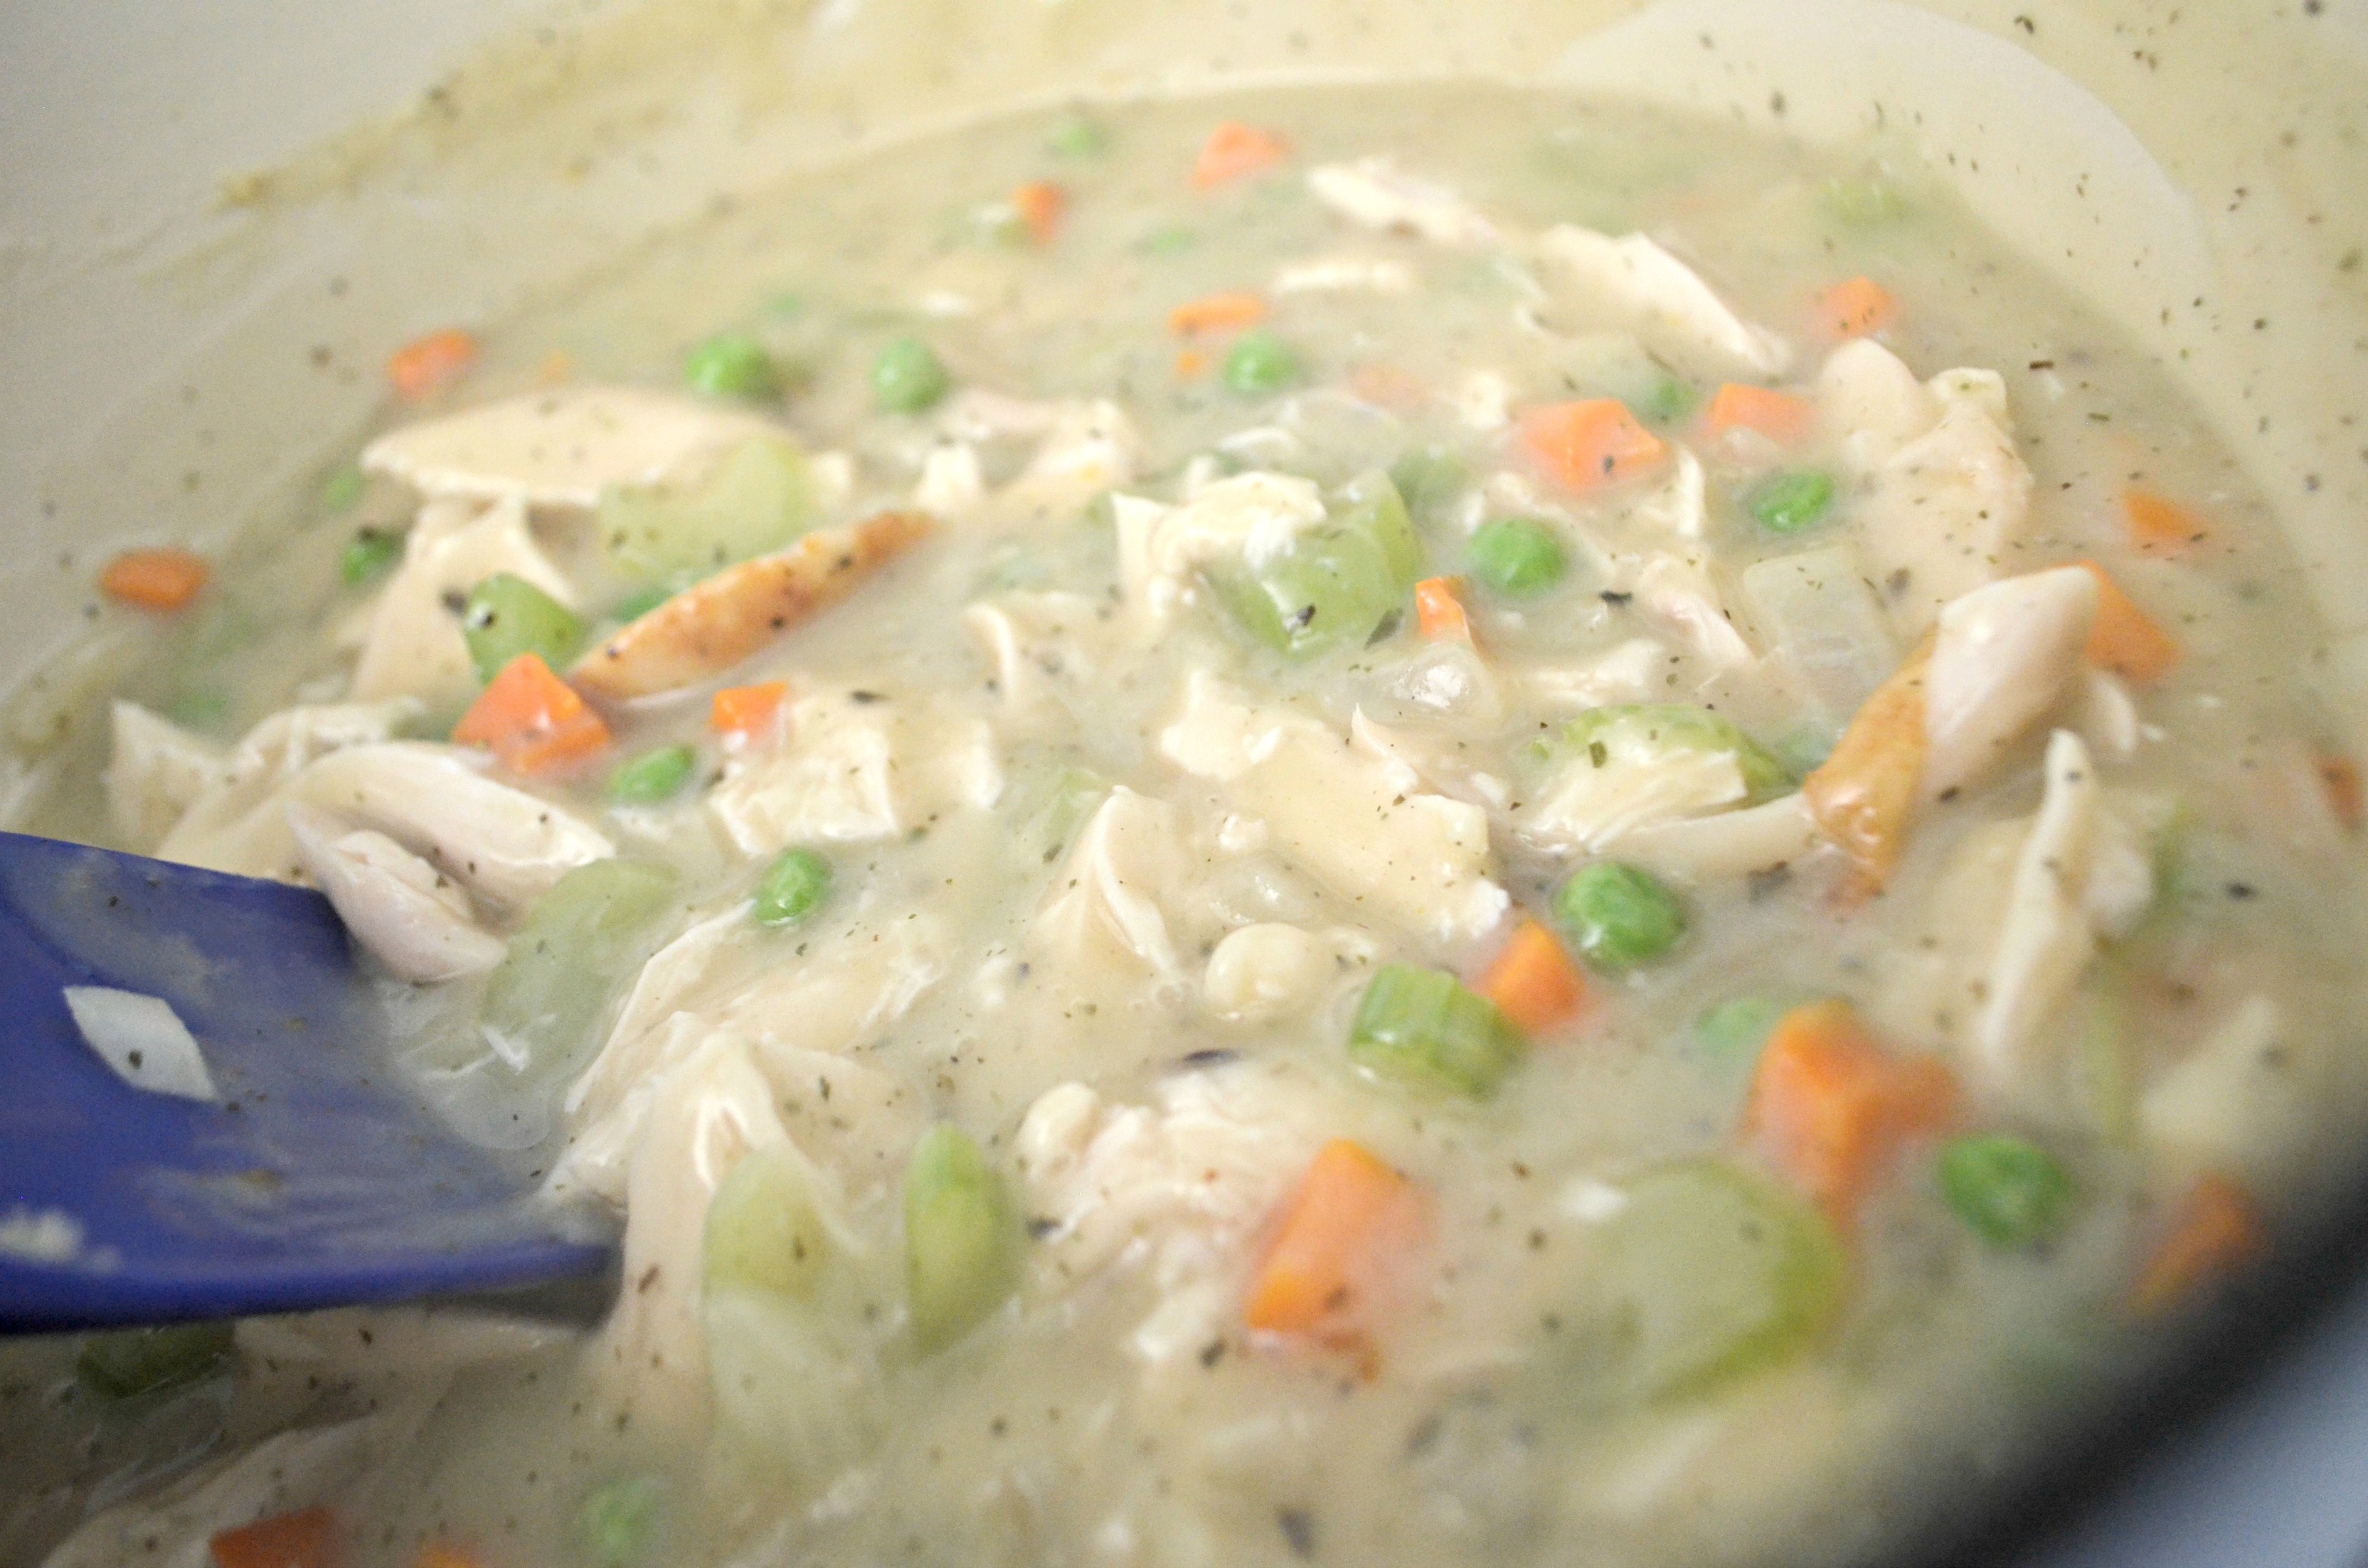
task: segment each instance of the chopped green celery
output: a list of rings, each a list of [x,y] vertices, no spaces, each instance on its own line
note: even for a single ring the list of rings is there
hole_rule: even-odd
[[[1655,381],[1637,401],[1637,410],[1649,421],[1662,426],[1677,423],[1691,415],[1700,401],[1699,390],[1690,383],[1673,376],[1665,375]]]
[[[609,858],[573,869],[531,907],[488,980],[480,1021],[505,1058],[538,1074],[565,1062],[587,1043],[620,978],[633,974],[647,928],[675,897],[676,875],[665,867]]]
[[[633,1568],[651,1560],[666,1502],[666,1486],[659,1476],[644,1474],[624,1477],[599,1486],[586,1495],[578,1515],[578,1535],[584,1558],[594,1568]]]
[[[1715,1004],[1698,1017],[1693,1027],[1693,1038],[1713,1059],[1726,1062],[1747,1063],[1755,1060],[1778,1021],[1804,1000],[1795,993],[1746,993]]]
[[[833,879],[832,864],[820,853],[809,847],[798,846],[783,851],[762,874],[756,890],[753,916],[760,925],[784,927],[801,923],[818,910],[830,894]]]
[[[689,745],[679,744],[648,750],[617,767],[608,781],[608,797],[618,804],[655,804],[673,797],[689,778],[697,765],[697,752]]]
[[[974,1142],[956,1128],[940,1124],[923,1134],[908,1164],[904,1187],[906,1268],[912,1331],[921,1351],[926,1355],[956,1342],[999,1305],[1017,1287],[1020,1257],[1019,1217],[1007,1188]]]
[[[1360,476],[1333,495],[1328,518],[1258,567],[1244,566],[1212,575],[1212,586],[1237,621],[1266,645],[1294,659],[1367,644],[1404,606],[1423,569],[1423,551],[1398,493],[1387,476],[1377,472]]]
[[[1197,236],[1193,231],[1181,225],[1170,224],[1150,231],[1136,242],[1135,247],[1140,253],[1158,256],[1173,256],[1191,250],[1197,243]]]
[[[1227,388],[1244,396],[1258,396],[1276,392],[1296,383],[1302,377],[1302,367],[1296,353],[1277,336],[1261,329],[1252,329],[1236,339],[1224,364],[1222,377]]]
[[[791,1153],[775,1147],[751,1152],[734,1166],[710,1201],[702,1242],[702,1287],[710,1292],[731,1289],[756,1290],[808,1301],[817,1296],[835,1245],[813,1197],[808,1168]]]
[[[1470,487],[1470,472],[1462,460],[1446,448],[1433,445],[1408,449],[1391,467],[1389,475],[1412,519],[1424,525],[1437,521],[1449,506]]]
[[[783,383],[778,368],[765,347],[747,334],[730,333],[714,335],[691,347],[685,358],[684,378],[692,390],[710,395],[753,401],[777,397]]]
[[[1795,778],[1804,777],[1825,762],[1831,755],[1839,741],[1839,733],[1827,725],[1813,722],[1804,722],[1782,734],[1769,750],[1787,772]]]
[[[2138,1131],[2138,1090],[2127,976],[2119,963],[2109,958],[2093,968],[2079,997],[2079,1030],[2073,1067],[2078,1091],[2090,1121],[2105,1143],[2123,1149],[2135,1146]]]
[[[1349,1051],[1353,1059],[1379,1074],[1413,1086],[1443,1089],[1476,1099],[1490,1098],[1524,1053],[1524,1040],[1491,1002],[1469,990],[1450,973],[1404,965],[1387,965],[1377,971],[1363,994],[1350,1028]]]
[[[405,539],[400,532],[372,528],[359,528],[340,553],[338,569],[341,581],[348,586],[362,586],[386,574],[401,561],[405,550]]]
[[[85,1342],[74,1364],[78,1381],[107,1398],[128,1399],[191,1385],[210,1379],[225,1369],[234,1353],[233,1324],[221,1322],[139,1328],[95,1334]]]
[[[1756,486],[1746,502],[1748,511],[1763,528],[1780,535],[1796,534],[1823,521],[1831,507],[1835,487],[1830,476],[1819,471],[1801,470],[1778,472]]]
[[[203,733],[212,733],[223,725],[230,716],[231,703],[227,694],[213,686],[201,686],[185,688],[176,693],[165,705],[165,716],[177,725]]]
[[[1665,1165],[1629,1183],[1622,1207],[1602,1224],[1600,1241],[1601,1283],[1610,1290],[1624,1341],[1621,1369],[1631,1395],[1648,1400],[1701,1392],[1726,1379],[1776,1363],[1800,1351],[1829,1320],[1840,1299],[1847,1267],[1843,1250],[1830,1225],[1812,1206],[1775,1186],[1713,1158]]]
[[[1685,936],[1689,922],[1683,903],[1663,883],[1640,869],[1619,862],[1597,860],[1573,874],[1555,893],[1553,907],[1555,919],[1577,949],[1597,968],[1617,971],[1635,968],[1666,956]]]
[[[1912,208],[1894,185],[1873,176],[1837,176],[1825,181],[1819,187],[1820,204],[1835,222],[1852,229],[1870,229],[1897,222],[1908,217]]]
[[[1105,128],[1097,120],[1080,111],[1067,116],[1051,133],[1045,144],[1048,151],[1061,157],[1081,158],[1098,155],[1107,149],[1109,139]]]
[[[1937,1167],[1941,1194],[1952,1210],[1984,1241],[2001,1248],[2022,1249],[2041,1244],[2060,1233],[2070,1217],[2075,1194],[2072,1180],[2060,1161],[2025,1139],[2003,1133],[1959,1137],[1941,1148]]]
[[[878,353],[870,376],[876,403],[883,412],[908,415],[923,413],[941,400],[951,388],[950,374],[931,347],[920,339],[907,335],[892,340]]]
[[[564,668],[582,644],[586,630],[581,619],[539,587],[508,573],[501,573],[483,580],[468,597],[462,615],[462,632],[480,683],[488,682],[517,657],[532,652],[552,668]]]
[[[608,619],[620,625],[627,624],[664,604],[673,597],[676,590],[664,585],[653,585],[636,590],[612,607],[608,613]]]
[[[1090,770],[1064,766],[1041,791],[1041,801],[1025,815],[1018,835],[1024,846],[1041,850],[1041,860],[1047,865],[1058,859],[1110,789],[1109,782]]]
[[[358,464],[347,464],[330,474],[323,483],[318,493],[318,503],[324,510],[333,513],[347,511],[359,502],[368,485],[366,476]]]
[[[1561,541],[1548,524],[1527,517],[1494,519],[1474,531],[1468,547],[1473,574],[1492,588],[1510,597],[1529,597],[1544,591],[1562,580],[1568,562]]]
[[[1733,754],[1750,804],[1764,802],[1790,790],[1796,781],[1782,761],[1722,715],[1703,707],[1688,704],[1628,704],[1592,709],[1567,722],[1559,737],[1537,744],[1543,760],[1585,756],[1600,768],[1616,760],[1645,760],[1677,750]]]
[[[685,487],[615,487],[602,495],[596,519],[602,548],[610,565],[625,577],[677,585],[744,560],[782,549],[816,524],[819,507],[810,467],[803,451],[786,437],[762,434],[732,448],[700,482]]]

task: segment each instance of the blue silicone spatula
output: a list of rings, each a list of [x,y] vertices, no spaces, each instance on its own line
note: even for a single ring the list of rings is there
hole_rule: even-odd
[[[603,1217],[551,1204],[484,1151],[454,1138],[406,1091],[391,1067],[385,1024],[328,901],[313,891],[19,835],[0,834],[0,1333],[177,1321],[505,1290],[603,1271],[614,1263],[614,1234]],[[183,1054],[123,1045],[122,1016],[154,1025],[160,1004],[185,1028],[201,1057],[203,1081],[190,1084]]]

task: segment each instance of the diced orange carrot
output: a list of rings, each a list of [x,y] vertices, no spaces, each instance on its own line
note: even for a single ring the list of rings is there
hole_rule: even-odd
[[[2159,679],[2176,666],[2181,654],[2177,642],[2125,593],[2101,567],[2091,560],[2078,562],[2095,577],[2100,598],[2085,652],[2089,662],[2143,684]]]
[[[151,548],[128,551],[111,559],[99,576],[100,591],[121,602],[152,611],[173,612],[187,607],[203,588],[211,574],[209,562],[199,554],[176,548]]]
[[[1206,296],[1175,306],[1168,315],[1168,328],[1172,336],[1186,337],[1236,332],[1259,323],[1267,313],[1267,302],[1256,293],[1232,292]]]
[[[1806,437],[1814,427],[1816,411],[1807,400],[1784,392],[1743,383],[1723,383],[1704,412],[1704,426],[1713,437],[1737,428],[1750,429],[1781,445],[1793,445]]]
[[[405,401],[420,402],[452,386],[472,368],[478,355],[478,343],[472,334],[461,329],[449,329],[426,335],[397,350],[387,361],[386,373],[393,391]]]
[[[1827,335],[1839,339],[1869,335],[1891,324],[1898,313],[1896,301],[1886,289],[1861,275],[1833,285],[1819,294],[1815,310],[1818,325]]]
[[[1042,245],[1056,238],[1066,206],[1066,197],[1064,188],[1053,182],[1039,180],[1023,183],[1012,194],[1011,204],[1033,243]]]
[[[425,1545],[414,1561],[414,1568],[485,1568],[485,1560],[476,1552],[448,1541],[434,1541]]]
[[[1852,858],[1866,894],[1879,891],[1896,861],[1916,807],[1928,749],[1924,680],[1931,650],[1930,638],[1861,705],[1827,758],[1803,779],[1801,794],[1820,831]]]
[[[1253,1330],[1302,1336],[1338,1346],[1359,1346],[1390,1292],[1396,1264],[1419,1243],[1427,1228],[1426,1206],[1416,1186],[1356,1142],[1343,1139],[1325,1144],[1281,1210],[1244,1309],[1245,1323]]]
[[[1747,1132],[1770,1163],[1845,1227],[1907,1142],[1944,1130],[1955,1114],[1958,1089],[1951,1071],[1935,1057],[1896,1057],[1873,1039],[1847,1002],[1832,998],[1797,1007],[1779,1020],[1761,1052],[1746,1112]]]
[[[1525,1034],[1539,1035],[1577,1018],[1588,1008],[1589,997],[1586,982],[1568,956],[1559,937],[1539,921],[1525,919],[1480,980],[1477,991],[1495,1004],[1505,1017]]]
[[[1196,188],[1208,189],[1267,169],[1288,156],[1289,147],[1281,138],[1270,132],[1235,121],[1224,121],[1213,129],[1198,153],[1191,179]]]
[[[1522,412],[1518,425],[1522,442],[1548,477],[1566,490],[1580,493],[1637,477],[1659,465],[1668,456],[1668,446],[1639,423],[1622,402],[1604,398],[1537,406]]]
[[[2187,1300],[2214,1278],[2233,1273],[2259,1258],[2266,1250],[2266,1232],[2257,1206],[2242,1187],[2215,1172],[2201,1177],[2187,1193],[2168,1228],[2149,1253],[2127,1297],[2129,1309],[2135,1316],[2157,1316]]]
[[[2134,486],[2124,491],[2122,498],[2128,537],[2134,547],[2146,554],[2177,555],[2189,551],[2207,537],[2210,529],[2203,517],[2192,510],[2154,492]]]
[[[521,653],[495,675],[451,733],[455,744],[485,745],[507,767],[524,775],[551,771],[587,757],[609,744],[609,726],[538,654]]]
[[[717,733],[753,736],[771,725],[786,699],[790,685],[783,679],[717,690],[712,700],[710,726]]]
[[[216,1568],[332,1568],[340,1560],[340,1534],[335,1516],[326,1507],[314,1507],[264,1518],[248,1525],[215,1534],[210,1540],[210,1551]]]
[[[1419,581],[1413,591],[1419,635],[1428,641],[1474,641],[1467,613],[1452,577],[1434,577]]]
[[[2358,831],[2363,816],[2363,793],[2361,768],[2351,757],[2339,753],[2321,751],[2315,756],[2314,762],[2330,809],[2347,830]]]
[[[1178,381],[1196,381],[1206,375],[1211,368],[1208,357],[1197,349],[1186,348],[1177,352],[1173,365],[1173,373]]]

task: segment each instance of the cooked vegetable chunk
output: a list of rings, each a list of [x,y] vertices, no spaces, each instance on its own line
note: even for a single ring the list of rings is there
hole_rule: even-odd
[[[1355,1061],[1383,1076],[1418,1088],[1440,1089],[1480,1100],[1492,1096],[1523,1054],[1523,1041],[1494,1003],[1470,991],[1449,973],[1392,964],[1379,971],[1366,988],[1350,1028],[1349,1051]]]
[[[1641,869],[1613,861],[1598,861],[1572,875],[1556,892],[1554,903],[1554,916],[1580,952],[1596,966],[1614,972],[1633,969],[1667,956],[1685,936],[1689,922],[1683,904],[1664,884]]]
[[[938,1351],[963,1337],[1008,1298],[1017,1281],[1020,1235],[1018,1218],[1006,1187],[973,1141],[953,1127],[939,1124],[924,1134],[906,1167],[904,1190],[907,1297],[914,1339],[924,1355]]]

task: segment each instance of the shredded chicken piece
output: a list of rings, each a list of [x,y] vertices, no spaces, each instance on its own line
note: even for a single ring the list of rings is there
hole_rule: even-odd
[[[1927,751],[1922,785],[1927,800],[1970,784],[1981,778],[2040,715],[2051,709],[2085,667],[2083,654],[2097,601],[2095,580],[2085,569],[2067,567],[1999,581],[1971,591],[1943,607],[1924,682]]]
[[[567,870],[614,855],[613,842],[570,810],[485,775],[483,756],[463,748],[401,742],[349,747],[319,759],[298,778],[293,798],[388,835],[499,907],[520,909],[549,891]]]
[[[1179,963],[1156,892],[1182,880],[1186,868],[1178,813],[1166,802],[1119,786],[1113,788],[1083,828],[1053,883],[1054,895],[1038,918],[1031,939],[1038,947],[1072,957],[1115,949],[1133,958],[1163,979],[1178,974]]]
[[[1538,241],[1538,254],[1556,266],[1605,320],[1634,331],[1651,347],[1681,365],[1710,374],[1765,378],[1782,374],[1793,364],[1793,347],[1779,335],[1747,323],[1686,265],[1646,236],[1634,233],[1618,239],[1574,225],[1561,224],[1548,230]]]
[[[569,673],[570,682],[588,696],[623,701],[695,685],[722,675],[768,645],[787,631],[847,597],[865,578],[935,530],[935,520],[919,512],[883,512],[847,528],[816,530],[787,550],[737,564],[686,590],[632,621],[579,660]]]
[[[590,509],[612,485],[651,485],[693,477],[727,449],[755,436],[781,434],[773,423],[718,402],[632,387],[584,386],[541,391],[404,426],[375,439],[361,454],[364,470],[397,476],[431,498],[507,503],[521,506]]]
[[[438,983],[491,970],[505,956],[506,944],[478,926],[465,892],[458,883],[381,833],[352,829],[330,814],[300,802],[290,802],[287,817],[301,863],[358,942],[399,979],[417,983]]]
[[[731,756],[707,800],[707,811],[734,846],[749,856],[770,855],[799,842],[869,842],[893,836],[938,810],[990,808],[1002,793],[1003,778],[990,727],[940,699],[904,699],[889,694],[861,690],[813,693],[789,702],[783,735],[773,744],[754,745]]]
[[[301,775],[319,758],[343,748],[383,743],[417,711],[416,704],[406,699],[381,702],[302,706],[285,710],[262,721],[224,756],[216,773],[195,796],[153,851],[158,858],[238,874],[297,881],[302,875],[284,814],[285,803]]]
[[[1506,893],[1488,875],[1492,863],[1485,813],[1477,807],[1420,790],[1418,778],[1402,764],[1358,754],[1330,728],[1281,709],[1258,709],[1202,672],[1189,678],[1182,711],[1159,735],[1160,754],[1190,774],[1216,782],[1239,809],[1265,819],[1281,852],[1375,915],[1440,939],[1470,937],[1493,927],[1509,903]]]
[[[1353,163],[1316,165],[1306,176],[1307,187],[1326,207],[1369,229],[1411,233],[1440,244],[1481,247],[1497,242],[1496,228],[1450,187],[1403,174],[1390,159],[1376,156]]]
[[[1818,397],[1828,420],[1852,419],[1841,449],[1861,486],[1851,510],[1865,557],[1904,640],[1921,637],[1943,605],[2012,568],[2029,509],[2032,479],[2012,439],[2003,382],[1993,371],[1949,369],[1919,386],[1887,349],[1862,338],[1833,352],[1818,375]]]

